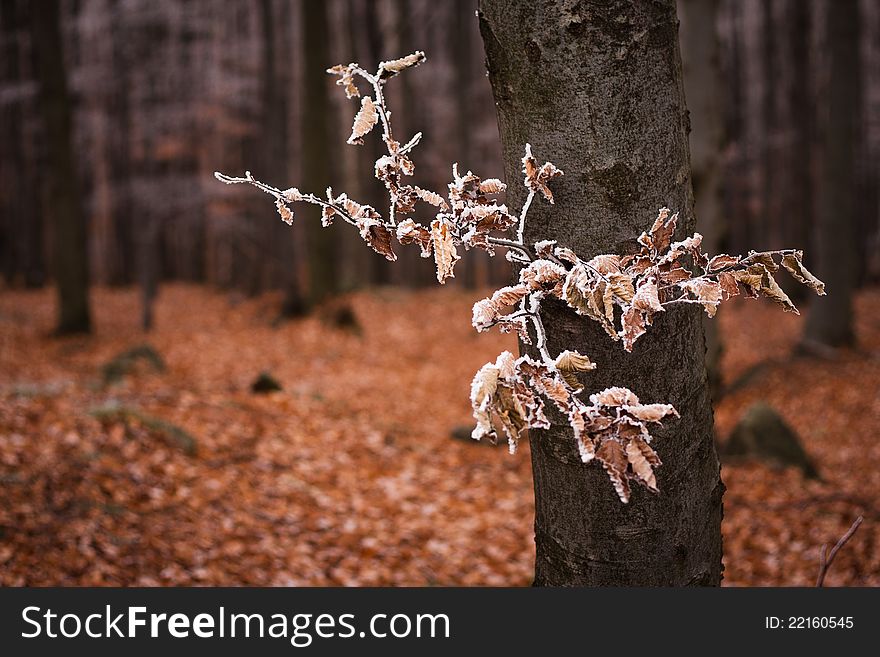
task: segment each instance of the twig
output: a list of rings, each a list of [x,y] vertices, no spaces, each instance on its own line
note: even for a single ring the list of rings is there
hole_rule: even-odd
[[[854,534],[863,521],[863,516],[859,515],[846,533],[842,536],[831,550],[830,554],[827,552],[828,544],[823,544],[820,550],[820,565],[816,585],[817,589],[823,587],[825,577],[836,556],[839,551],[849,540]]]

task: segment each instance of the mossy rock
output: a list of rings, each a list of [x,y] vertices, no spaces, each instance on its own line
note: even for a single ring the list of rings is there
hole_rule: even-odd
[[[164,361],[159,353],[150,344],[143,344],[131,348],[119,353],[104,365],[102,370],[104,384],[107,385],[115,383],[121,380],[126,376],[134,372],[139,363],[143,362],[150,366],[154,371],[164,372],[166,368]]]
[[[138,423],[151,434],[160,438],[170,445],[178,448],[189,456],[196,456],[198,451],[197,441],[192,435],[182,428],[161,418],[146,414],[138,409],[124,406],[112,402],[102,406],[91,409],[90,414],[102,423],[119,422],[126,424],[133,422]]]
[[[731,434],[722,451],[725,457],[753,457],[784,466],[793,466],[799,468],[807,478],[819,478],[819,474],[812,460],[804,449],[796,433],[773,408],[763,402],[758,402],[747,409]]]

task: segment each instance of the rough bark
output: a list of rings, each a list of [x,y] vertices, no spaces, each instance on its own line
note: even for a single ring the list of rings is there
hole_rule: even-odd
[[[479,16],[491,82],[496,100],[506,173],[514,208],[524,200],[520,169],[523,143],[530,142],[537,157],[553,161],[567,173],[555,184],[556,206],[535,202],[525,229],[526,240],[556,239],[587,257],[601,253],[627,251],[663,205],[682,211],[679,237],[694,230],[685,109],[674,0],[581,2],[481,0]],[[704,363],[705,347],[699,310],[689,307],[664,313],[630,355],[607,338],[599,327],[558,304],[544,311],[552,352],[575,347],[596,361],[599,368],[587,383],[593,390],[615,385],[629,385],[645,402],[667,401],[680,410],[682,418],[658,431],[656,445],[665,463],[658,472],[659,496],[638,487],[628,505],[621,504],[600,467],[580,463],[570,430],[561,422],[550,430],[531,432],[536,509],[536,585],[718,585],[721,575],[721,498],[723,490],[712,435],[712,413]]]
[[[854,169],[860,88],[859,51],[859,0],[841,0],[828,7],[827,38],[829,47],[830,73],[826,96],[828,100],[827,112],[821,134],[821,175],[818,188],[818,204],[816,234],[817,274],[826,284],[828,294],[813,301],[805,326],[805,342],[835,347],[850,344],[854,341],[852,299],[855,282],[855,261],[858,250],[855,237]]]
[[[46,134],[48,192],[45,207],[52,230],[52,250],[53,272],[57,287],[59,303],[56,332],[60,334],[88,332],[91,328],[88,292],[88,259],[85,218],[73,151],[72,110],[63,53],[60,8],[59,0],[50,0],[31,9],[32,35],[36,53],[36,65],[39,88],[39,103]]]
[[[721,206],[721,176],[720,159],[724,138],[723,118],[721,108],[723,93],[719,56],[719,41],[716,27],[718,0],[678,0],[679,15],[681,19],[681,44],[685,91],[691,129],[689,137],[692,185],[697,228],[703,236],[704,250],[713,253],[723,252],[726,235],[726,227]],[[713,398],[720,399],[722,383],[720,365],[723,347],[716,322],[704,316],[704,327],[707,345],[706,365]]]

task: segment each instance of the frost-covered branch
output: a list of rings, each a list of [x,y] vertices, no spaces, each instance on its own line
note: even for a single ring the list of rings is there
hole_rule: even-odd
[[[505,352],[479,370],[472,383],[471,400],[477,422],[473,438],[507,439],[513,453],[524,430],[550,427],[543,408],[549,401],[567,418],[583,462],[600,461],[622,502],[628,502],[632,479],[657,492],[655,470],[662,462],[651,446],[650,426],[678,413],[670,404],[642,404],[631,390],[617,386],[586,396],[581,378],[596,367],[587,356],[567,349],[554,356],[548,348],[548,330],[541,317],[542,303],[548,298],[557,298],[579,314],[600,324],[612,340],[621,341],[628,352],[660,313],[673,304],[699,304],[710,317],[722,301],[737,295],[767,297],[791,312],[798,311],[773,278],[780,267],[821,295],[825,286],[803,267],[801,251],[785,250],[735,256],[702,254],[699,233],[673,243],[678,215],[663,207],[649,230],[637,238],[642,250],[634,255],[601,254],[586,258],[550,239],[528,244],[523,240],[528,212],[539,194],[550,204],[556,202],[549,183],[564,173],[549,161],[539,165],[527,143],[521,165],[528,196],[517,214],[497,199],[507,188],[498,178],[483,179],[469,171],[462,174],[455,163],[445,196],[407,183],[416,168],[409,156],[422,138],[418,132],[404,146],[394,139],[383,87],[390,78],[425,61],[424,53],[417,52],[402,58],[381,63],[373,74],[354,63],[329,68],[349,99],[361,98],[348,143],[358,145],[379,124],[387,153],[375,160],[374,173],[388,191],[389,207],[385,219],[377,210],[327,189],[325,198],[293,188],[282,190],[255,179],[248,171],[243,178],[214,174],[224,184],[248,183],[273,196],[280,215],[289,225],[294,221],[293,203],[303,202],[321,206],[324,227],[338,217],[357,228],[367,244],[389,260],[396,260],[393,243],[418,245],[424,258],[434,257],[439,284],[453,277],[460,250],[481,249],[494,256],[496,247],[505,249],[507,260],[521,265],[518,283],[500,289],[474,305],[472,324],[480,332],[497,326],[502,332],[515,332],[524,344],[531,345],[533,332],[537,358]],[[410,218],[419,203],[433,206],[434,219],[426,226]],[[357,81],[367,82],[372,95],[362,96]]]

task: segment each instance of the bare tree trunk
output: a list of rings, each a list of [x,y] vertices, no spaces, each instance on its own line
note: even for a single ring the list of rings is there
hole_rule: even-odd
[[[262,175],[269,179],[283,181],[290,180],[290,168],[288,164],[288,101],[286,77],[281,75],[277,67],[277,46],[279,41],[273,7],[273,0],[260,0],[259,10],[262,33],[262,60],[261,75],[263,123],[262,132],[263,142],[260,147],[264,162]],[[281,244],[277,251],[281,257],[283,297],[281,311],[281,317],[293,317],[303,314],[305,307],[296,272],[297,256],[293,231],[280,222],[275,221],[270,232]]]
[[[814,105],[812,101],[810,67],[811,3],[807,0],[789,0],[787,25],[790,35],[790,53],[792,77],[789,87],[789,104],[793,135],[790,159],[788,198],[785,207],[787,218],[787,234],[791,244],[804,245],[809,243],[814,211],[811,201],[812,179],[812,148],[814,117]],[[797,290],[803,289],[798,285]]]
[[[303,189],[321,195],[330,183],[331,173],[328,153],[330,112],[331,108],[328,96],[328,77],[324,70],[334,63],[329,60],[327,8],[323,2],[304,2],[301,9],[303,22],[302,27],[304,86],[306,97],[302,105],[302,169]],[[306,207],[301,210],[303,225],[307,225],[309,288],[308,300],[310,305],[318,304],[336,292],[337,250],[336,232],[331,229],[323,229],[320,224],[320,210]]]
[[[859,46],[859,0],[840,0],[828,5],[827,28],[830,62],[830,77],[827,91],[828,105],[821,135],[822,171],[818,188],[818,206],[816,231],[817,275],[825,281],[828,294],[813,301],[805,324],[805,344],[816,343],[827,346],[839,346],[854,343],[852,298],[855,281],[855,260],[857,249],[853,200],[856,138],[860,95]]]
[[[718,0],[677,0],[681,21],[681,44],[686,98],[690,121],[690,147],[692,183],[694,194],[697,226],[703,237],[706,252],[717,253],[723,251],[726,231],[721,204],[721,176],[720,159],[724,138],[723,119],[721,109],[723,94],[719,57],[719,41],[716,27]],[[704,316],[704,327],[707,345],[706,365],[713,397],[716,401],[720,397],[722,384],[720,364],[723,348],[717,323]]]
[[[630,250],[663,205],[682,211],[681,236],[694,230],[685,105],[674,1],[615,0],[570,6],[551,0],[520,2],[481,0],[479,18],[497,107],[511,204],[517,208],[525,198],[520,169],[523,144],[530,141],[537,156],[557,163],[567,173],[556,187],[556,205],[535,204],[525,229],[526,240],[556,239],[585,256]],[[597,362],[599,368],[588,384],[597,390],[614,385],[629,385],[645,402],[668,401],[681,411],[681,419],[658,432],[657,446],[665,464],[659,470],[660,495],[637,490],[628,505],[620,504],[602,469],[581,463],[569,427],[557,422],[551,430],[531,432],[536,511],[536,585],[717,585],[721,578],[721,499],[723,491],[712,435],[712,413],[704,363],[705,346],[698,308],[682,308],[664,314],[631,355],[609,340],[597,325],[580,318],[561,304],[548,305],[543,317],[550,330],[550,351],[576,347]]]
[[[72,111],[63,54],[60,9],[60,0],[49,0],[31,8],[32,34],[36,55],[40,108],[44,120],[48,161],[48,179],[49,191],[44,209],[48,213],[53,232],[53,272],[58,290],[59,306],[57,333],[62,334],[91,331],[91,324],[88,294],[89,276],[85,219],[73,151]]]

